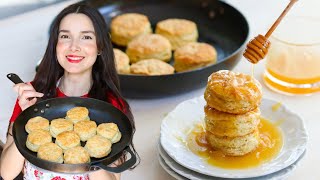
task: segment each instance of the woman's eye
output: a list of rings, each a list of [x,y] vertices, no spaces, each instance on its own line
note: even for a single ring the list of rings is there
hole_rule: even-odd
[[[92,37],[90,36],[83,36],[83,39],[92,39]]]
[[[59,37],[63,39],[68,38],[68,35],[62,35]]]

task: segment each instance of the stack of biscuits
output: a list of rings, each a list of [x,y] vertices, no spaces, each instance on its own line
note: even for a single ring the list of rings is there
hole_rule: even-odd
[[[251,152],[257,148],[259,144],[259,133],[258,126],[260,122],[260,113],[259,106],[261,102],[262,95],[261,86],[257,80],[250,76],[240,73],[236,73],[226,70],[221,70],[214,73],[209,76],[207,86],[204,95],[204,97],[207,103],[204,108],[205,115],[206,137],[208,142],[212,148],[222,151],[225,155],[234,156],[241,156]]]
[[[90,162],[90,157],[99,158],[107,156],[111,151],[111,147],[113,143],[117,143],[121,138],[121,133],[116,123],[102,123],[97,126],[96,121],[90,120],[89,111],[86,107],[75,107],[68,110],[65,118],[59,118],[51,120],[51,122],[47,119],[39,116],[29,119],[24,129],[29,133],[26,142],[26,147],[32,151],[37,152],[37,156],[42,159],[59,163],[71,164],[88,163]],[[81,141],[86,142],[85,147],[81,146]]]
[[[185,19],[170,18],[157,22],[154,32],[154,34],[152,29],[151,24],[147,16],[137,13],[127,13],[116,16],[112,19],[110,27],[111,31],[111,39],[114,44],[126,48],[124,51],[114,48],[115,65],[118,73],[122,74],[155,75],[173,74],[174,71],[179,72],[187,71],[213,64],[217,61],[217,53],[214,47],[209,44],[197,42],[198,40],[198,29],[195,22]],[[174,65],[169,64],[169,63],[173,55],[174,59]],[[175,53],[172,55],[172,50]]]

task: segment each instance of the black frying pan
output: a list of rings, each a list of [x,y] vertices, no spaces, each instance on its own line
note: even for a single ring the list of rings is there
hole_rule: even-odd
[[[129,120],[125,114],[110,104],[96,99],[75,97],[69,97],[65,98],[54,98],[41,101],[23,111],[16,120],[13,126],[13,137],[17,147],[21,154],[29,161],[33,164],[41,168],[55,172],[72,173],[79,173],[96,170],[101,168],[109,171],[118,173],[128,169],[136,163],[136,159],[135,155],[130,148],[130,143],[133,136],[133,129]],[[25,130],[25,125],[30,118],[37,116],[41,116],[50,120],[57,118],[65,117],[67,111],[76,106],[83,106],[89,108],[89,117],[98,124],[102,123],[113,122],[117,124],[122,135],[122,137],[120,141],[112,145],[112,149],[109,155],[103,158],[91,158],[91,163],[73,165],[67,164],[55,163],[37,158],[37,154],[31,151],[26,147],[27,133]],[[121,156],[123,151],[130,152],[131,158],[118,167],[108,167],[108,165],[116,160]],[[7,77],[15,83],[22,83],[21,79],[16,74],[8,74]]]
[[[182,18],[194,21],[197,25],[199,32],[199,37],[198,41],[202,42],[206,42],[214,46],[218,53],[218,63],[214,65],[191,71],[173,74],[173,75],[150,76],[130,75],[120,75],[121,87],[123,94],[128,97],[139,98],[150,98],[171,95],[203,87],[206,85],[208,76],[215,71],[223,69],[232,69],[240,59],[249,33],[249,26],[244,16],[235,8],[223,2],[216,0],[103,0],[88,0],[87,3],[97,7],[104,17],[109,26],[111,21],[114,16],[125,13],[133,12],[145,14],[149,18],[154,30],[157,22],[169,18]],[[121,47],[115,46],[116,47],[125,50],[125,47]],[[170,64],[173,64],[173,60],[171,60]]]

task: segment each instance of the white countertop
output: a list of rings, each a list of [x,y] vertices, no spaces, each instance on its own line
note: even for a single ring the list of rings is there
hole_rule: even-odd
[[[34,66],[44,53],[48,37],[47,34],[49,24],[57,13],[68,4],[77,1],[73,0],[34,11],[21,15],[0,21],[0,37],[1,41],[0,46],[0,82],[2,85],[0,107],[1,111],[0,118],[0,141],[5,142],[5,134],[9,119],[11,115],[16,95],[12,90],[13,83],[6,79],[6,74],[12,72],[19,74],[23,80],[28,81],[32,80],[34,73]],[[143,179],[153,179],[157,180],[170,179],[175,179],[162,169],[158,161],[157,143],[158,143],[161,122],[164,116],[173,109],[176,105],[185,100],[202,95],[205,89],[200,89],[175,96],[158,99],[145,100],[133,99],[128,99],[133,111],[135,118],[137,130],[134,139],[135,146],[142,159],[141,163],[137,168],[132,171],[123,172],[122,179],[138,180]],[[320,103],[320,93],[309,96],[288,96],[275,93],[271,91],[262,83],[263,87],[263,93],[265,98],[275,99],[281,102],[293,111],[302,116],[305,121],[309,137],[306,156],[301,160],[299,165],[289,177],[290,180],[311,179],[320,179],[320,173],[317,162],[320,162],[320,129],[319,111]],[[250,26],[250,37],[265,33],[287,4],[289,0],[270,0],[266,1],[244,0],[229,0],[228,2],[240,10],[248,19]],[[292,10],[296,13],[301,13],[318,17],[317,13],[320,2],[316,0],[305,0],[298,2]],[[244,59],[235,67],[234,71],[251,74],[251,64]],[[261,82],[261,78],[264,68],[264,63],[262,62],[255,66],[255,77]]]

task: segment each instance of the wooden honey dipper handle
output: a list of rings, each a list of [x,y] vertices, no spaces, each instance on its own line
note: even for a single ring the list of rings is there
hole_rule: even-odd
[[[294,4],[295,3],[299,0],[290,0],[290,2],[278,18],[271,27],[265,35],[265,36],[268,40],[269,37],[279,24],[283,18],[288,12]]]

